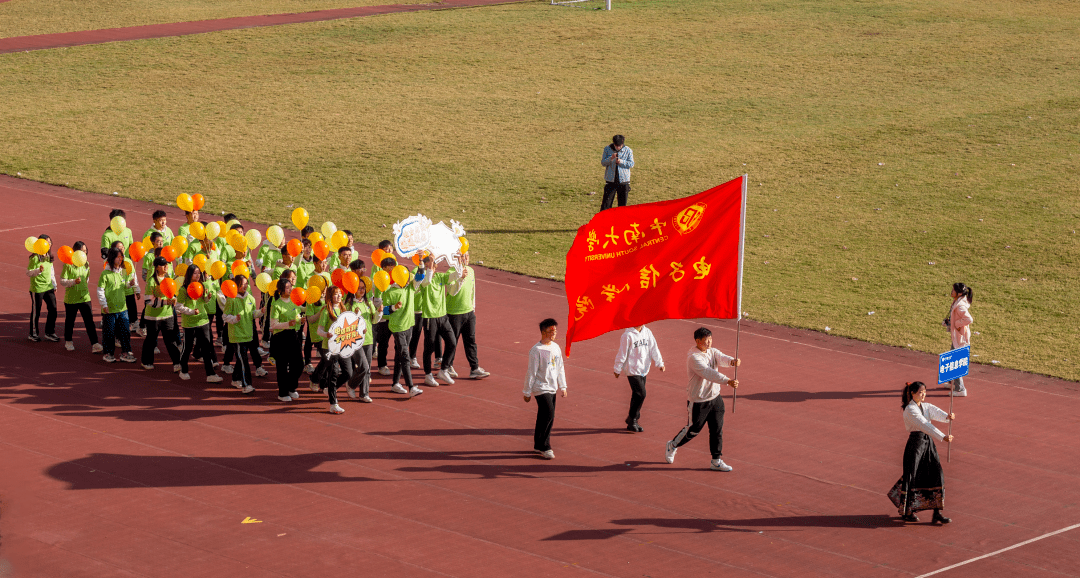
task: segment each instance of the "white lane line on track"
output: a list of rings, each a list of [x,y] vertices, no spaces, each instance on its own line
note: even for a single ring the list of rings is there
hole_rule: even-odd
[[[31,225],[7,229],[0,230],[0,233],[3,233],[23,229],[27,229],[31,228],[36,229],[49,226],[68,223],[83,221],[88,220],[84,218],[82,219],[76,219],[51,223]]]
[[[915,578],[925,578],[931,576],[980,560],[991,557],[996,555],[1025,545],[1037,541],[1078,528],[1080,528],[1080,524],[1076,524],[1071,526],[1052,532],[1037,537],[996,551],[961,562],[926,574],[921,575]]]

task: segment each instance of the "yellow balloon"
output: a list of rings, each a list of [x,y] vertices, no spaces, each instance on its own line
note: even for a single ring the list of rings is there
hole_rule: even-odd
[[[119,235],[123,232],[126,227],[126,221],[124,217],[120,216],[114,216],[110,221],[110,228],[115,235]]]
[[[231,236],[231,237],[228,241],[231,247],[236,250],[236,252],[241,254],[247,252],[247,240],[244,236],[237,233]]]
[[[205,238],[212,241],[218,237],[221,232],[221,228],[218,222],[211,222],[205,226]]]
[[[225,229],[228,230],[233,229],[231,228],[235,225],[241,225],[241,223],[236,219],[232,219],[226,223]]]
[[[309,220],[309,214],[305,209],[297,207],[292,213],[291,220],[295,227],[299,230],[303,229],[307,224]]]
[[[206,236],[206,228],[203,224],[199,222],[194,222],[189,227],[189,234],[196,239],[203,240]]]
[[[49,250],[51,246],[48,240],[42,239],[37,239],[33,246],[33,250],[35,254],[41,255],[45,255]]]
[[[330,238],[338,230],[336,226],[333,222],[324,222],[321,227],[320,230],[324,238]]]
[[[183,255],[187,250],[189,245],[187,240],[182,236],[178,236],[173,238],[171,245],[176,250],[178,255]]]
[[[133,272],[133,266],[131,262],[126,260],[125,259],[124,264],[125,273],[129,275]]]
[[[313,245],[318,242],[324,240],[324,237],[318,232],[312,232],[308,237],[309,240]]]
[[[256,276],[255,283],[260,292],[267,293],[268,284],[272,279],[269,273],[263,272]]]
[[[227,268],[224,262],[220,261],[214,261],[210,266],[210,272],[211,276],[215,279],[220,279],[226,274]]]
[[[376,288],[381,292],[385,292],[389,287],[391,283],[391,278],[389,274],[382,270],[378,270],[373,277],[373,282]]]
[[[38,239],[31,236],[26,239],[24,243],[26,250],[32,253],[34,252],[34,245]]]
[[[277,290],[278,280],[275,279],[270,281],[267,285],[267,293],[270,294],[276,293]]]
[[[310,284],[306,292],[306,302],[309,304],[313,304],[317,302],[321,299],[322,294],[322,290],[317,286],[312,286]]]
[[[364,289],[363,293],[366,294],[371,292],[373,286],[373,282],[371,278],[367,276],[361,276],[360,280],[364,285]]]
[[[262,237],[258,230],[252,229],[246,232],[245,237],[247,241],[248,246],[252,248],[258,247],[262,241]]]
[[[347,246],[348,242],[348,238],[347,234],[343,231],[336,231],[330,236],[330,240],[329,242],[334,251],[336,251],[342,247]]]
[[[153,244],[149,236],[145,236],[141,242],[146,252],[151,252],[154,248]]]
[[[218,220],[220,221],[216,221],[219,227],[219,236],[224,236],[227,231],[228,231],[228,227],[226,223],[223,221]]]
[[[267,229],[266,234],[266,238],[276,247],[280,247],[284,241],[284,232],[280,226],[274,225]]]
[[[411,277],[409,270],[403,265],[397,265],[392,271],[391,276],[394,282],[401,287],[405,287],[408,283]]]
[[[182,263],[177,265],[175,269],[175,276],[178,278],[183,278],[186,273],[188,268],[187,264]]]
[[[327,284],[325,278],[321,275],[313,275],[308,281],[308,288],[309,290],[313,287],[317,288],[321,290],[326,290]]]
[[[188,194],[179,194],[176,200],[177,207],[186,212],[190,212],[194,210],[194,206],[192,197]]]
[[[87,256],[85,251],[79,250],[73,252],[71,259],[72,263],[75,267],[81,267],[85,265],[87,261]]]
[[[459,241],[461,246],[460,251],[461,254],[466,254],[469,250],[469,241],[464,237],[459,237]]]
[[[204,272],[206,271],[207,257],[205,254],[197,254],[192,260],[194,265]]]

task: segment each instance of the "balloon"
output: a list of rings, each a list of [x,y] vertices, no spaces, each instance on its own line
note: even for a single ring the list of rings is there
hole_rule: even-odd
[[[172,245],[164,247],[161,251],[161,257],[165,258],[167,262],[172,263],[179,255],[175,248]]]
[[[178,255],[183,255],[187,250],[189,245],[187,240],[182,236],[175,236],[170,246],[175,249]]]
[[[341,286],[349,293],[356,294],[361,285],[359,276],[354,272],[350,271],[343,274],[341,280]]]
[[[144,251],[144,253],[153,251],[155,248],[153,243],[148,236],[141,241]]]
[[[376,288],[381,292],[385,292],[389,287],[391,283],[391,276],[386,271],[380,270],[373,275],[373,282]]]
[[[194,222],[189,227],[189,234],[193,237],[198,240],[203,240],[206,236],[206,228],[203,224],[199,222]]]
[[[159,290],[165,297],[170,299],[176,296],[176,292],[177,290],[175,282],[172,278],[166,278],[159,283]]]
[[[225,232],[229,231],[228,230],[228,227],[224,221],[218,220],[220,221],[216,221],[219,227],[219,236],[224,236]]]
[[[321,299],[322,295],[322,291],[319,287],[315,286],[309,286],[306,292],[306,302],[309,304],[315,304]],[[296,288],[292,294],[295,295]]]
[[[308,281],[308,287],[309,291],[312,287],[314,287],[320,290],[325,290],[327,285],[325,279],[322,275],[313,275]]]
[[[303,249],[303,245],[301,241],[297,239],[293,239],[288,242],[287,247],[287,251],[292,257],[296,258],[302,253]]]
[[[305,209],[297,207],[292,213],[291,218],[293,224],[298,230],[302,230],[307,225],[309,218],[308,212]]]
[[[49,250],[51,246],[50,242],[44,239],[38,239],[34,242],[33,249],[34,253],[41,255],[45,255]]]
[[[280,226],[274,225],[268,228],[266,232],[266,238],[276,247],[280,247],[284,240],[284,231]]]
[[[460,251],[461,254],[466,254],[469,250],[469,241],[464,237],[459,237],[459,241],[461,246]]]
[[[250,275],[250,269],[244,261],[240,260],[235,260],[231,266],[231,271],[233,276],[238,276],[242,275],[246,277]]]
[[[192,260],[194,265],[204,272],[206,271],[207,260],[207,256],[204,254],[197,254]]]
[[[245,253],[248,248],[248,241],[246,237],[237,233],[232,235],[228,240],[231,247],[236,250],[237,253]]]
[[[197,193],[192,195],[191,195],[193,207],[193,211],[200,211],[205,203],[205,199],[203,195]]]
[[[245,237],[246,238],[248,247],[253,248],[258,247],[262,242],[262,236],[257,229],[251,229],[246,232]]]
[[[377,248],[371,253],[371,261],[373,269],[377,269],[381,267],[381,263],[384,258],[390,255],[381,249]]]
[[[57,255],[61,262],[67,264],[71,264],[71,256],[74,250],[69,246],[64,245],[58,249]]]
[[[238,288],[235,282],[231,280],[227,280],[221,283],[221,291],[226,297],[231,298],[235,298],[238,293]]]
[[[110,228],[114,234],[119,236],[123,232],[126,227],[126,219],[121,216],[114,216],[110,221]]]
[[[184,193],[179,195],[176,200],[177,207],[186,212],[190,212],[194,210],[194,206],[192,197],[188,194]]]
[[[425,250],[421,250],[416,253],[412,256],[411,261],[415,264],[413,265],[420,266],[421,261],[427,256],[431,253]]]
[[[205,238],[212,241],[217,238],[220,234],[221,228],[218,222],[211,222],[205,226]]]
[[[267,293],[272,295],[276,293],[278,285],[278,280],[275,279],[270,281],[267,285]]]
[[[209,270],[211,275],[215,279],[221,279],[225,274],[227,269],[225,264],[221,261],[214,261],[210,266]]]
[[[181,263],[175,267],[175,276],[182,279],[186,273],[188,268],[188,264]]]
[[[255,281],[256,287],[263,293],[267,293],[269,283],[272,279],[269,273],[263,272],[256,276]]]
[[[338,287],[344,290],[344,286],[342,284],[342,279],[344,272],[341,268],[334,270],[331,274],[331,281],[333,285]]]
[[[324,222],[321,227],[320,230],[323,236],[327,238],[331,237],[334,233],[338,230],[336,226],[333,222]]]
[[[319,242],[324,240],[324,237],[318,232],[312,232],[307,237],[312,244]]]
[[[129,255],[133,261],[141,261],[144,257],[146,253],[144,246],[140,243],[134,243],[129,247],[128,252]]]
[[[34,245],[37,240],[37,237],[28,237],[24,242],[24,246],[26,250],[32,253],[34,252]]]
[[[371,291],[373,284],[372,279],[367,276],[360,276],[360,280],[364,285],[364,289],[363,293],[366,294]]]
[[[187,290],[187,294],[192,300],[196,300],[202,297],[204,293],[204,289],[203,285],[199,282],[193,282],[188,285]]]
[[[306,292],[304,289],[297,287],[298,288],[293,288],[290,294],[290,298],[293,304],[297,306],[300,306],[304,304],[307,298]]]
[[[330,245],[335,251],[339,249],[348,245],[348,235],[343,231],[335,231],[330,237]]]
[[[404,265],[397,265],[392,271],[391,276],[395,283],[404,288],[408,283],[411,277],[409,270]]]
[[[232,230],[233,226],[236,225],[241,225],[241,223],[236,219],[232,219],[225,224],[224,230]]]
[[[125,260],[124,263],[124,267],[125,273],[129,275],[132,274],[133,270],[133,266],[131,262]]]
[[[87,261],[87,256],[85,251],[80,250],[74,251],[71,257],[72,264],[77,267],[81,267],[85,265]]]
[[[313,243],[313,251],[316,257],[317,257],[321,260],[326,260],[330,253],[330,246],[324,241],[320,241]]]

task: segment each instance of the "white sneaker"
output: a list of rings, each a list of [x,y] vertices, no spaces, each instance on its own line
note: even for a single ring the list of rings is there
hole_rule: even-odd
[[[260,357],[265,357],[268,355],[268,351],[261,347],[257,347],[257,352]]]
[[[239,381],[233,380],[232,382],[231,380],[231,385],[236,388],[239,389],[243,388],[243,384]]]
[[[675,456],[678,450],[678,448],[674,445],[673,441],[668,441],[666,445],[665,457],[666,462],[670,464],[674,462]]]
[[[381,375],[388,376],[392,374],[392,370],[387,366],[383,366],[378,369],[378,373]]]
[[[441,369],[441,362],[442,362],[441,358],[435,358],[433,361],[433,370],[437,370],[436,371]]]
[[[305,373],[309,375],[313,373],[315,368],[310,364],[306,364],[303,370],[304,372]]]
[[[291,402],[293,398],[288,395],[284,395],[286,396],[278,396],[279,401],[286,402]]]
[[[139,326],[138,331],[139,336],[145,338],[147,334],[146,330],[144,327],[140,327]]]
[[[216,375],[211,375],[206,378],[206,382],[209,383],[220,383],[224,380],[221,376],[214,374]]]
[[[138,328],[138,327],[137,323],[129,323],[129,332],[137,332]]]
[[[101,353],[103,350],[103,346],[99,343],[95,343],[92,347],[92,353],[97,354],[97,353]]]
[[[329,411],[334,414],[342,414],[346,411],[338,405],[334,404],[335,405],[331,405]]]
[[[109,363],[114,363],[117,361],[115,357],[113,355],[109,354],[105,354],[102,358],[104,362]]]
[[[555,458],[553,450],[549,449],[539,454],[542,459],[550,460]]]
[[[182,369],[180,364],[174,364],[173,367],[173,372],[175,373],[179,373],[181,370]]]
[[[119,357],[120,361],[127,363],[135,363],[136,359],[132,352],[126,352]]]
[[[159,348],[155,346],[154,350],[154,354],[160,354],[160,348]]]
[[[350,399],[355,399],[357,398],[357,394],[355,390],[347,385],[346,386],[346,391]]]
[[[180,372],[179,375],[180,379],[185,380],[190,380],[190,376],[188,373]]]
[[[449,374],[445,371],[441,371],[437,374],[437,378],[441,380],[448,385],[453,385],[455,382]]]
[[[470,378],[478,380],[490,376],[490,373],[486,371],[483,368],[479,367],[470,373]]]
[[[309,388],[312,392],[316,393],[320,393],[320,389],[318,385],[314,382],[309,382]]]
[[[419,388],[420,387],[414,386],[408,391],[410,398],[418,396],[422,394],[423,392],[424,391]]]
[[[142,364],[142,367],[147,370],[153,370],[154,368],[155,367],[151,364]]]
[[[231,374],[233,371],[233,366],[231,365],[224,365],[220,367],[221,371],[227,374]]]
[[[451,366],[448,370],[448,374],[452,377],[456,378],[459,377],[455,369]]]
[[[245,386],[241,389],[241,393],[245,394],[249,394],[255,391],[254,387],[250,385],[246,385],[248,386]]]
[[[359,401],[365,403],[373,403],[373,399],[366,395],[359,398]]]
[[[74,351],[75,348],[73,342],[67,341],[64,346],[67,351]]]
[[[733,468],[725,463],[722,459],[719,458],[711,460],[710,469],[718,471],[728,472],[732,471]]]
[[[410,367],[413,369],[420,369],[421,366],[416,358],[413,358],[411,362]]]
[[[263,367],[258,367],[255,372],[255,376],[260,377],[264,377],[268,375],[268,374],[267,370]]]
[[[290,391],[289,396],[293,399],[298,399],[299,397],[299,393],[295,391],[291,392]]]
[[[405,394],[409,392],[399,383],[392,385],[391,391],[394,393]]]
[[[964,389],[959,389],[955,391],[952,395],[955,397],[965,397],[969,394],[965,387]]]
[[[438,387],[439,385],[435,380],[434,374],[429,373],[425,375],[425,385],[432,387]]]
[[[269,342],[265,341],[262,341],[260,344],[260,348],[268,349],[271,347],[270,346]]]

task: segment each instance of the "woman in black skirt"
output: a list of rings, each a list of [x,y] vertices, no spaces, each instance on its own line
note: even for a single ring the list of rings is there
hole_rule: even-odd
[[[935,406],[925,402],[926,386],[921,382],[915,381],[907,384],[903,391],[904,424],[909,433],[903,460],[903,475],[887,495],[894,504],[905,522],[919,522],[916,511],[934,509],[932,522],[945,524],[951,521],[940,513],[943,506],[943,473],[935,445],[931,438],[952,443],[953,436],[944,434],[932,424],[930,420],[942,422],[955,420],[955,414],[949,414]]]

